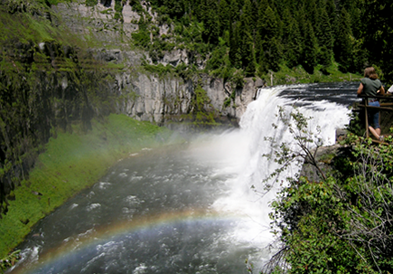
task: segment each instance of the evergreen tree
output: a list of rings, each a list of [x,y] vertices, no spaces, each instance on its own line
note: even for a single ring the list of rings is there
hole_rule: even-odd
[[[252,37],[250,33],[246,33],[247,36],[245,40],[244,47],[247,50],[243,52],[242,60],[243,68],[246,75],[247,76],[251,76],[255,75],[256,67],[255,62],[254,45]]]
[[[242,9],[242,13],[240,19],[242,23],[242,30],[245,32],[252,34],[253,32],[254,27],[253,27],[255,24],[253,18],[253,13],[252,9],[253,7],[250,0],[245,0],[244,5]]]
[[[334,48],[335,60],[339,63],[340,67],[343,72],[347,72],[352,65],[352,39],[353,41],[350,25],[350,18],[345,8],[341,10],[339,21],[340,28],[336,34],[336,38]]]
[[[258,63],[262,63],[263,53],[263,43],[265,34],[264,31],[264,20],[265,12],[268,6],[267,0],[260,0],[258,7],[258,16],[256,24],[256,34],[255,49],[256,59]]]
[[[291,68],[299,64],[299,61],[303,51],[303,39],[300,33],[298,23],[293,17],[288,26],[288,36],[287,43],[285,43],[286,47],[285,59],[286,59],[288,67]]]
[[[263,40],[263,44],[268,44],[270,40],[276,37],[279,32],[279,28],[274,11],[272,10],[270,6],[268,6],[266,10],[262,19],[262,23],[261,28],[262,26]]]
[[[306,27],[306,34],[303,53],[303,57],[302,64],[305,70],[309,73],[313,73],[314,69],[314,68],[317,64],[317,43],[311,23],[307,20]]]
[[[266,69],[270,69],[277,70],[279,64],[281,60],[281,49],[279,43],[279,26],[277,21],[276,16],[270,6],[267,6],[267,8],[263,15],[262,19],[258,25],[260,33],[260,39],[259,50],[261,50],[259,58],[259,62],[262,71],[266,71]]]
[[[304,43],[304,41],[307,34],[307,29],[306,22],[307,22],[305,14],[304,6],[303,6],[297,11],[295,19],[297,20],[301,37],[303,37],[302,42],[303,45]]]
[[[231,17],[230,16],[230,12],[228,4],[229,3],[225,0],[220,0],[218,9],[218,13],[220,26],[220,35],[221,35],[225,32],[223,31],[229,30],[229,26]]]
[[[318,29],[319,33],[316,33],[316,38],[317,36],[319,46],[318,63],[328,67],[331,63],[333,55],[333,47],[334,43],[333,36],[333,32],[330,25],[328,16],[326,10],[323,6],[320,10],[320,15],[321,19],[319,22],[320,24]]]
[[[364,23],[365,43],[364,48],[370,51],[371,64],[379,64],[383,72],[385,80],[392,84],[393,82],[393,16],[392,18],[393,10],[393,2],[390,0],[381,0],[377,1],[365,1],[364,12],[361,18]]]
[[[333,42],[334,44],[336,30],[337,28],[337,20],[338,16],[337,15],[337,11],[336,6],[334,0],[326,0],[325,10],[329,18],[329,22],[333,35]]]
[[[206,0],[206,9],[204,18],[203,22],[204,24],[204,28],[203,37],[204,41],[208,43],[217,44],[220,31],[219,24],[218,16],[217,12],[218,8],[217,3],[215,0]]]
[[[254,52],[254,47],[253,34],[252,36],[253,31],[251,21],[252,23],[252,6],[250,0],[245,0],[244,4],[243,11],[240,18],[240,27],[239,29],[240,37],[239,37],[242,42],[241,51],[241,55],[242,65],[243,69],[248,70],[246,74],[252,74],[255,72],[254,57],[255,59]],[[249,71],[253,69],[253,72]]]
[[[307,0],[305,4],[305,8],[306,14],[305,12],[306,18],[306,20],[310,21],[315,33],[316,33],[319,31],[315,29],[319,24],[319,16],[315,0]]]
[[[240,26],[241,26],[240,22],[236,22],[238,23],[230,24],[230,41],[229,58],[231,63],[233,67],[237,68],[241,68],[242,65],[241,60],[241,52],[242,44],[240,38]]]
[[[319,27],[317,28],[318,32],[315,33],[318,40],[320,46],[324,46],[328,49],[332,50],[333,48],[334,42],[333,33],[332,26],[331,28],[329,17],[324,7],[322,7],[320,11],[320,16],[321,20],[319,22]]]
[[[167,12],[170,16],[179,18],[180,17],[183,15],[185,10],[184,9],[185,5],[183,0],[164,0],[164,5],[166,8],[166,14]]]
[[[230,0],[229,5],[230,13],[231,15],[230,20],[234,23],[238,21],[240,17],[240,7],[238,5],[237,0]]]

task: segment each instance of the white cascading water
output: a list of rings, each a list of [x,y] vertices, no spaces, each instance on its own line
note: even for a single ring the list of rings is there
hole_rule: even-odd
[[[279,166],[261,155],[272,153],[271,143],[264,139],[271,136],[279,143],[284,142],[292,144],[293,149],[297,149],[292,136],[279,120],[277,116],[279,110],[278,106],[282,106],[288,114],[293,110],[294,99],[288,99],[277,96],[288,87],[280,86],[261,90],[258,99],[248,105],[247,110],[241,118],[240,129],[223,134],[213,141],[206,149],[214,151],[208,155],[219,155],[223,167],[222,172],[235,173],[234,179],[228,180],[230,190],[213,204],[214,208],[219,211],[235,212],[244,217],[235,233],[235,242],[248,241],[254,246],[261,246],[261,251],[252,258],[256,269],[260,268],[270,257],[274,251],[270,251],[266,248],[274,241],[270,226],[269,212],[271,212],[270,203],[275,198],[280,186],[276,184],[269,192],[264,192],[264,180]],[[298,107],[299,111],[307,117],[312,117],[309,123],[309,130],[316,132],[317,127],[322,128],[321,137],[324,145],[331,145],[335,143],[336,129],[345,127],[349,120],[349,109],[345,106],[323,100],[311,102],[302,107]],[[293,165],[286,174],[282,174],[282,180],[299,172],[299,167]],[[277,125],[276,129],[272,128],[273,123]],[[217,163],[217,159],[209,159]]]
[[[279,166],[261,155],[272,153],[271,143],[265,137],[273,137],[278,143],[286,142],[296,149],[292,136],[277,116],[281,105],[287,113],[292,112],[294,103],[299,105],[298,110],[307,117],[311,117],[308,129],[313,132],[320,126],[323,145],[332,145],[335,141],[336,128],[343,128],[349,121],[349,111],[345,105],[323,100],[308,101],[284,98],[278,95],[289,87],[282,86],[260,90],[258,99],[249,104],[240,122],[240,128],[219,134],[203,134],[190,141],[189,147],[169,152],[158,152],[125,159],[115,166],[92,188],[81,193],[43,220],[32,232],[22,249],[23,260],[19,264],[26,264],[27,271],[18,273],[142,273],[192,273],[238,273],[245,269],[244,258],[253,264],[256,272],[270,259],[275,249],[266,248],[274,242],[270,226],[271,201],[275,198],[281,185],[276,183],[271,190],[266,192],[264,180]],[[285,178],[299,172],[299,167],[293,164],[281,178],[285,182]],[[326,93],[341,96],[341,87],[337,87]],[[164,218],[168,212],[177,216],[171,221]],[[154,214],[163,214],[162,221]],[[305,86],[298,86],[303,91]],[[200,212],[215,213],[211,215]],[[299,95],[295,89],[293,94]],[[278,128],[272,127],[273,122]],[[141,226],[145,222],[149,225]],[[56,256],[51,255],[56,251]]]

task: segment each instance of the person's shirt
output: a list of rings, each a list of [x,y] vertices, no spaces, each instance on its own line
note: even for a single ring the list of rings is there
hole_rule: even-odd
[[[393,93],[393,85],[388,89],[388,93]]]
[[[371,79],[366,77],[361,79],[361,83],[363,84],[363,89],[362,93],[368,96],[376,96],[379,89],[381,89],[382,85],[381,81],[378,79]]]

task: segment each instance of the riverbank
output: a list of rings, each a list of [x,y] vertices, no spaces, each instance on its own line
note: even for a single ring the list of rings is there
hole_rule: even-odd
[[[21,185],[11,194],[12,200],[9,201],[8,213],[0,221],[0,258],[4,257],[18,245],[30,231],[32,226],[77,193],[95,183],[106,173],[108,169],[120,159],[127,157],[131,154],[137,152],[146,147],[153,148],[167,143],[172,134],[170,130],[156,126],[148,122],[137,121],[124,115],[112,114],[101,121],[93,120],[91,130],[85,134],[78,126],[73,126],[73,133],[57,132],[45,146],[45,152],[40,155],[36,164],[31,172],[28,180],[22,181]]]

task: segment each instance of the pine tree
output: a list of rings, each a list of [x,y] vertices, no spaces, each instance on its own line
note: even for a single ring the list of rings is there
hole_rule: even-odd
[[[370,50],[370,58],[372,63],[380,65],[381,68],[384,74],[384,80],[388,81],[391,85],[393,82],[393,22],[392,16],[393,12],[393,2],[390,0],[380,0],[378,1],[365,1],[364,12],[362,16],[362,22],[364,22],[365,43],[364,48]]]
[[[253,32],[254,27],[253,13],[252,9],[253,7],[250,0],[245,0],[244,5],[242,9],[242,13],[240,19],[242,23],[242,30],[245,32],[252,34]]]
[[[326,46],[326,48],[332,50],[333,48],[334,42],[333,33],[332,26],[331,28],[329,17],[324,7],[322,7],[320,11],[320,18],[321,18],[318,29],[318,32],[315,33],[318,40],[320,46]]]
[[[238,5],[237,0],[230,0],[229,3],[230,15],[231,13],[230,21],[231,19],[233,24],[234,23],[238,21],[240,16],[240,7],[238,7]]]
[[[337,15],[337,11],[336,6],[334,0],[326,0],[326,7],[325,5],[326,12],[329,18],[330,27],[331,27],[333,34],[333,42],[334,44],[336,30],[337,28],[337,20],[338,16]]]
[[[256,34],[255,49],[256,59],[258,63],[262,63],[263,53],[263,41],[265,40],[264,25],[264,18],[266,10],[268,6],[267,0],[260,0],[258,7],[258,18],[256,24]]]
[[[315,33],[319,32],[315,29],[319,24],[319,17],[318,10],[316,5],[315,0],[309,0],[305,3],[306,19],[306,20],[310,21],[312,28],[313,26],[314,32]]]
[[[242,58],[243,60],[243,68],[246,75],[247,76],[251,76],[255,75],[256,67],[255,62],[254,45],[253,40],[251,34],[247,33],[246,35],[248,36],[245,40],[244,47],[246,50],[243,54]]]
[[[291,68],[297,66],[301,57],[303,50],[303,38],[301,35],[299,28],[298,23],[295,19],[291,17],[287,29],[288,36],[287,41],[285,44],[285,59],[289,68]]]
[[[260,33],[259,50],[263,49],[259,54],[259,63],[262,71],[266,71],[266,69],[270,69],[277,70],[279,64],[281,60],[281,48],[279,44],[279,25],[275,13],[268,5],[258,26]]]
[[[203,23],[204,23],[204,27],[203,38],[205,42],[213,44],[217,44],[220,31],[219,24],[218,16],[217,12],[218,8],[217,3],[215,0],[206,0],[206,9],[204,18]]]
[[[221,36],[224,32],[225,31],[229,30],[229,26],[231,17],[230,16],[230,12],[228,4],[229,3],[225,0],[220,0],[219,6],[218,8],[218,12],[220,27],[220,34]]]
[[[252,16],[252,8],[250,0],[245,0],[244,4],[243,11],[240,18],[240,26],[239,31],[240,37],[239,37],[242,42],[241,51],[242,68],[246,71],[247,75],[254,74],[255,70],[254,59],[255,58],[254,51],[254,41],[252,33],[253,33],[253,29],[251,28]],[[254,71],[249,71],[252,70]]]
[[[328,67],[331,63],[333,55],[333,44],[334,46],[333,32],[330,25],[328,16],[326,10],[324,6],[322,6],[320,10],[320,18],[318,31],[320,31],[316,33],[316,36],[318,40],[319,49],[318,58],[318,63],[323,65]]]
[[[241,68],[242,65],[241,60],[241,54],[242,42],[240,38],[240,31],[239,31],[241,26],[240,22],[236,22],[238,23],[230,24],[230,41],[229,58],[231,63],[233,67],[237,68]]]
[[[313,73],[314,69],[314,68],[317,64],[317,43],[311,23],[307,20],[306,27],[306,34],[303,53],[303,57],[302,64],[305,70],[309,73]]]
[[[184,6],[185,8],[184,1],[182,0],[164,0],[164,4],[166,8],[168,14],[173,17],[181,17],[184,13]]]
[[[352,58],[352,35],[350,26],[351,26],[349,15],[344,7],[341,11],[339,20],[340,30],[336,34],[336,38],[334,48],[335,60],[340,64],[340,68],[343,72],[347,72],[351,66]]]

